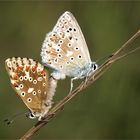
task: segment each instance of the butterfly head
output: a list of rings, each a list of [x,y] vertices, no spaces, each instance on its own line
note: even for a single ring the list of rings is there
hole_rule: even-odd
[[[84,66],[80,68],[77,69],[77,71],[75,71],[75,76],[77,79],[81,79],[87,76],[88,76],[88,74],[92,71],[96,71],[98,69],[98,65],[94,62],[90,62],[88,63]],[[73,71],[73,73],[74,73],[74,72]],[[76,77],[76,75],[77,75],[77,76]]]
[[[30,113],[26,114],[26,117],[32,119],[36,119],[37,117],[38,116],[34,113],[32,112],[28,112]]]
[[[94,62],[92,62],[91,65],[91,69],[94,71],[98,69],[98,65]]]

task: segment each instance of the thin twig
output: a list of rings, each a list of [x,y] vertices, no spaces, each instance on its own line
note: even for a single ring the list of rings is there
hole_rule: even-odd
[[[140,36],[140,30],[132,36],[121,48],[116,51],[98,68],[95,72],[91,72],[87,78],[73,91],[64,98],[50,110],[48,114],[46,115],[44,120],[36,123],[33,127],[26,132],[20,139],[20,140],[24,140],[30,138],[36,132],[45,125],[58,114],[58,113],[64,105],[68,102],[83,90],[89,86],[90,85],[94,83],[97,79],[101,77],[106,70],[115,62],[120,59],[128,55],[137,51],[140,47],[135,48],[137,49],[131,49],[133,50],[126,52],[128,53],[121,54],[122,50],[126,50],[129,45],[133,43],[138,36]]]

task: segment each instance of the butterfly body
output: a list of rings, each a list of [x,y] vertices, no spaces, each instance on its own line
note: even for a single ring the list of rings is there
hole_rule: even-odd
[[[47,34],[42,47],[41,55],[43,64],[50,67],[54,69],[54,71],[51,75],[57,79],[65,79],[66,76],[72,77],[74,79],[79,79],[83,78],[87,76],[91,70],[96,70],[98,66],[97,65],[96,63],[91,61],[87,45],[79,25],[78,24],[75,18],[70,12],[66,11],[58,20],[55,26],[51,32]]]
[[[10,77],[11,83],[11,84],[13,88],[21,99],[22,99],[25,104],[30,110],[32,114],[34,114],[35,117],[39,117],[40,120],[44,115],[48,112],[52,105],[52,99],[54,95],[57,82],[53,79],[49,78],[49,77],[48,73],[46,69],[44,69],[44,66],[37,62],[32,59],[18,57],[18,58],[12,57],[14,58],[10,58],[5,61],[6,69]]]

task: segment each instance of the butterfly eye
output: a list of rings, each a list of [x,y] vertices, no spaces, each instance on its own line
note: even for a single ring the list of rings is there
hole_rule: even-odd
[[[32,94],[35,95],[36,95],[36,91],[33,91]]]
[[[37,84],[37,80],[33,80],[33,84]]]
[[[21,92],[21,96],[24,97],[25,96],[25,92]]]
[[[29,81],[32,82],[33,78],[31,77],[29,77]]]
[[[96,70],[98,67],[98,65],[96,64],[93,65],[94,70]]]
[[[32,98],[28,98],[27,101],[30,102],[32,101]]]
[[[23,84],[21,84],[19,85],[20,89],[23,89],[24,85],[23,87]]]
[[[36,117],[34,113],[30,113],[26,116],[29,117],[31,119],[35,119]]]

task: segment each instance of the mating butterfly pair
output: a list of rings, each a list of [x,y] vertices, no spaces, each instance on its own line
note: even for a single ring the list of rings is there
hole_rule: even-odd
[[[73,80],[78,79],[84,78],[88,75],[90,71],[98,69],[97,63],[91,61],[89,53],[84,37],[80,28],[76,20],[73,15],[69,12],[65,12],[58,20],[55,26],[51,32],[47,34],[44,42],[42,48],[41,55],[43,64],[53,69],[54,71],[49,78],[48,73],[44,66],[37,62],[32,59],[18,57],[18,58],[13,57],[6,60],[6,68],[9,74],[12,86],[23,101],[30,110],[31,112],[30,118],[36,117],[40,119],[48,112],[52,105],[52,100],[55,93],[55,89],[57,84],[57,80],[61,79],[65,79],[66,76],[72,77],[71,82],[71,91],[73,86]]]

